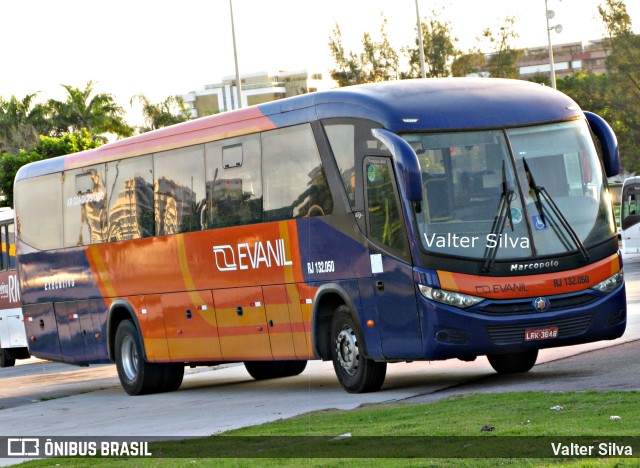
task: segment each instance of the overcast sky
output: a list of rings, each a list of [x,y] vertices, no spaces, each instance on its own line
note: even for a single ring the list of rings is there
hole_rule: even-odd
[[[64,99],[64,90],[58,85],[65,84],[83,88],[88,80],[96,82],[96,91],[113,93],[121,105],[128,110],[130,97],[141,92],[154,101],[160,101],[170,95],[186,93],[235,74],[228,0],[0,0],[0,95],[5,99],[39,91],[41,99]],[[396,50],[414,41],[416,15],[415,0],[233,0],[240,73],[305,69],[322,71],[333,65],[327,43],[336,22],[341,26],[346,49],[358,49],[363,32],[377,33],[381,24],[381,12],[387,17],[389,39]],[[444,19],[449,20],[459,48],[466,51],[475,45],[483,29],[503,25],[505,16],[514,15],[520,38],[513,42],[516,47],[542,46],[547,44],[544,0],[419,0],[420,15],[424,17],[434,9]],[[548,7],[557,13],[551,24],[562,23],[562,34],[551,33],[554,43],[594,39],[603,36],[603,28],[597,16],[597,6],[602,0],[548,0]],[[627,8],[637,32],[640,26],[640,0],[627,0]]]

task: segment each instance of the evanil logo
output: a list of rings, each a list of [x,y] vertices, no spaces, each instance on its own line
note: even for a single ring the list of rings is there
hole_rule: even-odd
[[[243,243],[234,246],[230,245],[223,245],[213,246],[213,251],[217,267],[219,271],[229,271],[253,269],[257,269],[262,267],[269,268],[276,266],[285,266],[292,265],[292,261],[286,257],[285,243],[284,239],[278,239],[273,241],[260,241],[253,244]]]

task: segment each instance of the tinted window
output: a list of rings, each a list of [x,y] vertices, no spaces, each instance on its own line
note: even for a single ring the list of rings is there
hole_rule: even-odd
[[[104,165],[98,165],[79,169],[65,171],[63,186],[64,224],[64,245],[68,247],[73,246],[86,245],[103,242],[106,238],[107,230],[106,190],[104,182]]]
[[[371,238],[395,250],[403,252],[407,251],[407,245],[393,181],[393,174],[390,167],[390,161],[386,159],[368,159],[365,164],[365,173],[367,193],[367,205],[369,228],[369,234]]]
[[[155,218],[156,232],[159,236],[203,229],[201,217],[205,202],[204,159],[204,144],[154,154],[155,183],[154,187],[155,199]]]
[[[207,227],[211,228],[256,223],[262,221],[262,194],[260,148],[260,135],[251,135],[249,136],[210,143],[206,145],[206,161]]]
[[[354,124],[335,124],[325,126],[326,133],[328,138],[346,191],[351,205],[355,206],[355,172],[354,168],[355,160],[354,140],[355,130]]]
[[[121,241],[153,236],[155,231],[153,183],[153,161],[151,155],[144,156],[107,163],[108,205],[108,241]]]
[[[361,205],[362,201],[357,202],[359,192],[355,189],[362,185],[361,175],[356,173],[355,167],[361,167],[363,158],[368,155],[389,155],[387,148],[373,136],[372,129],[381,127],[376,123],[371,121],[359,119],[329,119],[323,121],[324,128],[351,206]]]
[[[17,214],[18,230],[22,240],[28,244],[43,250],[58,248],[63,245],[62,236],[62,193],[61,174],[57,173],[20,181],[16,186],[16,193],[15,202]]]
[[[333,201],[329,191],[324,171],[310,125],[306,124],[298,126],[262,133],[263,166],[264,176],[264,220],[271,221],[310,216],[319,216],[329,214],[333,211]]]

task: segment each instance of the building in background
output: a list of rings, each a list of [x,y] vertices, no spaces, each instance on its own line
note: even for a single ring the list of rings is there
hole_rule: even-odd
[[[305,93],[334,88],[338,86],[336,82],[330,78],[328,73],[310,73],[306,70],[289,72],[280,72],[273,74],[263,72],[241,75],[242,93],[242,107],[255,105]],[[229,76],[222,79],[221,83],[205,85],[204,89],[190,92],[182,96],[186,104],[190,107],[192,117],[195,118],[236,109],[241,106],[237,106],[236,80],[235,76]]]
[[[606,59],[612,51],[604,39],[553,45],[553,49],[555,73],[557,78],[564,78],[580,71],[588,74],[597,73],[607,73]],[[536,74],[549,74],[550,70],[548,45],[534,48],[526,48],[518,61],[520,79],[532,79]]]

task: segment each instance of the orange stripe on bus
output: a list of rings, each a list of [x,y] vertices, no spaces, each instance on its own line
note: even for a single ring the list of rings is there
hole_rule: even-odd
[[[116,295],[115,290],[111,282],[106,268],[102,259],[98,248],[98,244],[94,244],[89,247],[89,251],[93,260],[95,267],[94,271],[98,273],[100,281],[102,285],[107,297],[115,297]]]
[[[486,277],[441,271],[437,271],[440,284],[442,289],[493,299],[506,299],[563,294],[580,291],[591,287],[620,271],[620,263],[617,253],[609,257],[590,265],[581,268],[558,272],[524,276],[494,277]]]

